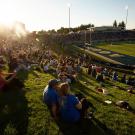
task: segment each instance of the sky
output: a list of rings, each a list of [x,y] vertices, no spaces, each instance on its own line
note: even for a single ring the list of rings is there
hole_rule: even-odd
[[[125,8],[128,4],[128,11],[129,11],[127,27],[128,29],[132,29],[135,28],[135,0],[0,0],[0,25],[1,23],[9,25],[13,22],[15,21],[19,21],[25,23],[26,27],[29,31],[37,30],[41,30],[58,29],[61,27],[68,27],[68,3],[72,4],[71,5],[70,7],[71,13],[71,27],[76,27],[82,24],[87,24],[91,23],[95,25],[96,26],[100,26],[104,25],[105,26],[112,25],[115,19],[119,22],[123,20],[124,22],[126,19],[126,14],[127,12]]]

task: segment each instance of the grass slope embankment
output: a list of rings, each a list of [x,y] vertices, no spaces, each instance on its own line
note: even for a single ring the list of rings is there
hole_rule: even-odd
[[[42,99],[42,93],[44,88],[47,84],[50,79],[55,77],[49,74],[41,73],[34,71],[28,73],[22,72],[20,76],[24,80],[25,84],[25,90],[22,91],[18,90],[14,90],[14,92],[0,93],[0,105],[1,109],[0,114],[0,129],[1,135],[41,135],[45,134],[50,135],[75,135],[80,134],[80,135],[84,134],[84,130],[86,135],[92,134],[97,135],[103,134],[103,128],[107,134],[128,135],[134,135],[135,131],[135,114],[119,108],[112,104],[110,105],[105,104],[104,101],[109,99],[114,102],[120,100],[126,100],[130,103],[133,108],[135,108],[135,104],[134,103],[135,99],[135,95],[130,94],[117,88],[113,87],[113,85],[117,85],[123,87],[127,87],[126,85],[119,83],[109,81],[105,83],[105,88],[109,91],[109,95],[106,96],[96,92],[95,87],[100,85],[95,80],[84,73],[79,77],[79,81],[73,84],[72,85],[71,90],[74,94],[80,92],[87,97],[88,100],[93,104],[94,116],[95,118],[90,122],[83,122],[83,126],[73,125],[68,125],[62,122],[56,124],[51,117],[47,106],[43,104]]]

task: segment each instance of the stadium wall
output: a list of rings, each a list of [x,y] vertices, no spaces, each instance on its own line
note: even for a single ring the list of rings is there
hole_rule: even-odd
[[[60,41],[66,44],[73,43],[89,42],[88,43],[90,42],[90,38],[91,36],[91,41],[96,43],[99,42],[108,42],[123,41],[135,41],[135,31],[113,31],[115,32],[111,31],[101,31],[97,32],[92,32],[90,37],[90,32],[86,32],[74,33],[60,36],[60,35],[56,37],[60,39]]]

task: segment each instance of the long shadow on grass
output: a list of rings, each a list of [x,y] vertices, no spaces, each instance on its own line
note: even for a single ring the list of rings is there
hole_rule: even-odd
[[[97,94],[99,93],[97,93],[84,85],[82,83],[78,82],[77,82],[72,85],[74,86],[71,86],[74,92],[77,93],[79,92],[80,93],[86,97],[88,97],[89,96],[95,100],[100,103],[105,103],[101,100],[100,100],[99,96],[98,99],[96,96],[92,95],[92,93]]]
[[[23,82],[24,82],[28,79],[28,75],[31,74],[36,78],[40,77],[39,76],[36,71],[37,70],[33,70],[33,69],[29,71],[24,70],[20,70],[18,73],[18,78]],[[39,72],[39,71],[38,70],[38,72]]]
[[[106,135],[115,135],[115,133],[112,129],[108,128],[107,127],[105,124],[101,123],[98,119],[94,118],[93,117],[93,121],[97,124],[98,124],[100,128],[104,131]]]
[[[25,97],[25,92],[20,90],[14,90],[16,91],[12,91],[4,93],[0,93],[0,111],[1,109],[0,116],[0,135],[8,134],[19,135],[26,135],[27,131],[28,123],[28,103],[26,98]]]
[[[15,86],[8,91],[0,93],[0,135],[10,134],[15,135],[25,135],[27,134],[28,120],[28,102],[25,96],[25,91],[20,88],[18,88]],[[18,72],[18,77],[24,84],[24,81],[28,79],[28,72],[22,70]]]
[[[114,131],[111,131],[113,130],[107,128],[105,125],[95,118],[91,119],[93,120],[86,119],[82,120],[78,123],[73,124],[65,123],[61,121],[57,122],[58,126],[59,126],[59,130],[58,135],[62,135],[60,134],[67,135],[109,135],[107,134],[112,135],[114,135]]]

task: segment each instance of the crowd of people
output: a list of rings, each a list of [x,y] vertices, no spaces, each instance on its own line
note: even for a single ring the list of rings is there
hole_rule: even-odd
[[[51,56],[51,51],[49,52],[47,51],[44,56],[46,57],[42,57],[41,66],[43,68],[44,72],[51,72],[57,75],[57,78],[63,82],[67,81],[69,83],[76,81],[78,78],[78,74],[81,73],[82,69],[85,68],[87,69],[87,74],[94,78],[98,81],[102,83],[106,81],[104,80],[111,80],[116,81],[127,84],[128,85],[135,86],[135,79],[134,75],[129,75],[125,73],[121,73],[111,68],[111,66],[104,66],[99,63],[95,63],[92,59],[92,58],[85,54],[78,54],[77,57],[68,57],[62,56],[58,57],[58,58],[52,55]]]
[[[88,67],[88,74],[92,76],[93,77],[95,77],[97,81],[102,82],[103,82],[107,79],[108,80],[118,81],[122,83],[129,84],[127,85],[135,86],[135,77],[131,75],[128,76],[124,73],[122,73],[122,75],[116,71],[111,69],[112,68],[108,68],[96,65],[97,64],[90,64]]]
[[[32,66],[38,67],[39,70],[48,73],[52,74],[58,79],[50,80],[43,93],[43,100],[47,105],[50,110],[52,115],[57,121],[59,116],[63,120],[69,122],[76,122],[85,117],[89,117],[88,109],[90,104],[85,97],[80,94],[77,95],[71,94],[70,87],[73,83],[79,81],[79,75],[81,75],[84,68],[87,69],[87,74],[92,77],[96,79],[99,83],[104,84],[108,80],[119,81],[123,83],[127,84],[131,86],[135,86],[135,77],[129,76],[124,73],[122,75],[118,72],[111,69],[102,65],[93,62],[91,58],[85,54],[79,54],[75,57],[67,56],[62,56],[64,55],[59,56],[55,55],[50,49],[43,50],[37,46],[15,42],[15,41],[9,44],[8,41],[4,41],[1,46],[0,51],[0,91],[7,91],[15,86],[16,87],[23,88],[24,86],[23,82],[17,77],[17,73],[22,69],[28,71],[30,70]],[[3,72],[3,68],[7,65],[8,69],[8,73]]]
[[[59,59],[55,58],[52,56],[43,64],[43,68],[45,73],[52,73],[56,75],[57,80],[51,80],[47,86],[44,90],[43,95],[43,99],[46,104],[47,104],[51,111],[52,116],[56,119],[60,118],[65,121],[68,122],[76,122],[85,117],[90,116],[91,112],[88,113],[89,104],[90,104],[86,99],[85,97],[81,98],[78,98],[78,95],[75,95],[71,94],[70,90],[70,86],[73,82],[77,82],[79,78],[78,75],[82,73],[83,68],[87,69],[88,76],[89,75],[94,78],[100,83],[103,85],[106,81],[106,80],[119,81],[126,84],[130,85],[133,87],[135,82],[135,78],[130,76],[129,76],[128,80],[126,74],[122,74],[121,78],[118,72],[113,70],[110,68],[104,67],[101,65],[95,64],[91,64],[91,62],[90,58],[86,55],[77,55],[79,56],[74,58],[70,57],[62,57],[64,56],[59,57]],[[100,87],[101,88],[97,88],[100,93],[102,89],[102,92],[106,94],[108,93],[105,89]],[[134,93],[131,91],[133,90],[130,86],[130,93]],[[121,102],[120,103],[125,105],[125,101]],[[54,82],[57,85],[53,85]],[[119,105],[122,106],[123,108],[123,105]],[[131,80],[132,77],[132,82]]]
[[[26,70],[28,71],[31,65],[37,62],[38,60],[36,57],[37,49],[36,49],[33,47],[30,48],[29,46],[18,41],[9,41],[5,39],[6,40],[1,40],[0,57],[0,91],[7,91],[13,89],[16,87],[23,88],[24,86],[23,82],[17,77],[17,74],[21,69]]]

